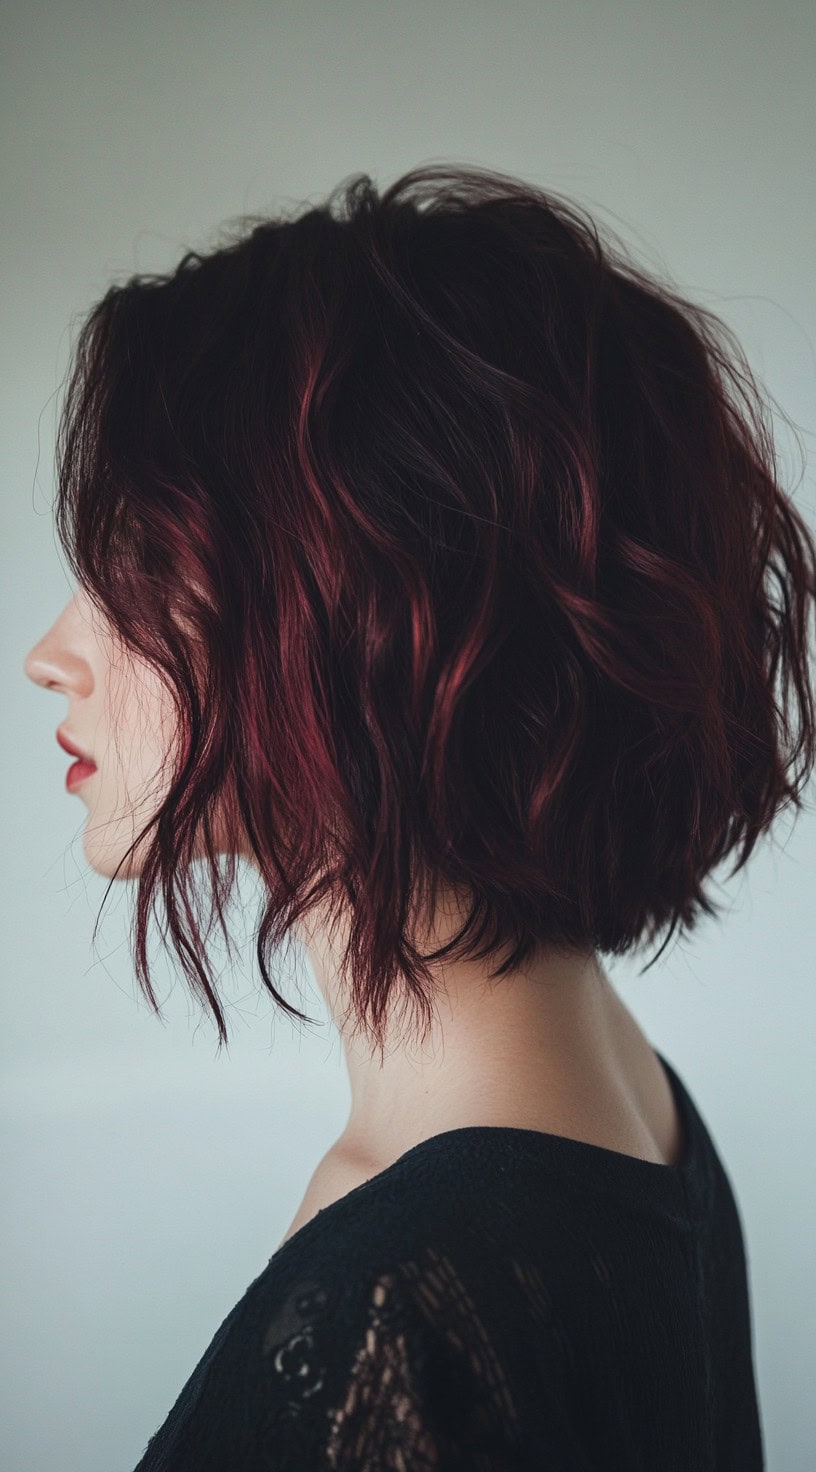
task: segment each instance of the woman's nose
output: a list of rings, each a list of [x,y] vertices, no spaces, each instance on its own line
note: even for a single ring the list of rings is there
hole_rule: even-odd
[[[57,677],[53,660],[48,658],[44,640],[40,640],[27,654],[23,666],[26,676],[37,685],[47,687],[55,683]]]
[[[76,600],[72,600],[62,611],[57,619],[26,655],[23,666],[26,676],[34,683],[45,688],[79,689],[80,685],[88,683],[91,676],[89,653],[87,647],[88,629],[75,613]]]

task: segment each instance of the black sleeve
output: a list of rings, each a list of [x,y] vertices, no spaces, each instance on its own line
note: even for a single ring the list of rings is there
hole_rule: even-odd
[[[382,1259],[367,1272],[344,1275],[335,1269],[296,1276],[270,1295],[250,1292],[224,1323],[143,1456],[134,1472],[393,1472],[454,1472],[517,1472],[534,1464],[537,1472],[579,1472],[578,1463],[538,1459],[532,1464],[522,1458],[519,1420],[505,1367],[494,1349],[472,1297],[449,1256],[427,1245],[416,1258]]]
[[[537,1472],[578,1472],[584,1460],[563,1423],[563,1409],[554,1395],[551,1416],[540,1402],[539,1411],[550,1422],[547,1443],[538,1444],[534,1461],[525,1447],[507,1369],[493,1348],[472,1299],[449,1257],[426,1247],[421,1263],[403,1260],[347,1288],[338,1302],[312,1284],[291,1295],[264,1335],[262,1350],[267,1369],[259,1468],[324,1472],[465,1472],[517,1472],[535,1465]]]

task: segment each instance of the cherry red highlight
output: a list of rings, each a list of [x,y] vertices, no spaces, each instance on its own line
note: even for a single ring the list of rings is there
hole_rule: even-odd
[[[719,912],[706,887],[715,868],[733,854],[735,874],[785,805],[797,806],[814,764],[814,693],[808,666],[807,625],[816,597],[816,541],[777,478],[773,438],[762,395],[739,345],[720,319],[638,268],[618,241],[563,197],[490,170],[437,166],[412,170],[380,194],[365,174],[340,187],[322,205],[271,218],[241,217],[238,232],[203,254],[190,250],[167,275],[138,275],[109,288],[81,327],[58,435],[57,529],[74,572],[129,648],[164,672],[178,703],[179,741],[169,793],[144,833],[152,838],[137,886],[136,976],[157,1013],[145,946],[150,903],[161,891],[169,936],[188,980],[213,1011],[221,1044],[228,1036],[196,906],[194,844],[203,842],[221,931],[240,847],[252,849],[266,888],[256,947],[263,983],[283,1010],[309,1022],[274,986],[267,959],[316,900],[328,896],[351,918],[346,959],[356,1014],[378,1043],[398,987],[428,1026],[435,959],[500,957],[497,978],[544,946],[624,954]],[[433,915],[438,881],[470,897],[468,920],[448,949],[424,955],[412,942],[416,903]],[[213,827],[217,807],[230,827],[226,878],[219,871]]]

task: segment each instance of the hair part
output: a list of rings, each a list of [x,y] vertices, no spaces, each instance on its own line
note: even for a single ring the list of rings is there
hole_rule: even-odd
[[[188,982],[214,1014],[220,1047],[228,1032],[206,952],[206,934],[233,892],[236,854],[247,842],[266,886],[255,946],[263,983],[281,1009],[310,1023],[275,987],[266,957],[324,899],[351,920],[343,963],[354,1015],[380,1046],[395,993],[401,987],[425,1031],[432,1020],[433,961],[506,957],[491,975],[501,977],[543,947],[619,955],[672,934],[720,911],[705,887],[716,865],[733,854],[736,874],[784,805],[798,807],[814,762],[814,692],[808,667],[807,626],[816,593],[816,541],[778,482],[772,432],[761,392],[736,339],[719,318],[646,273],[574,203],[527,182],[473,166],[414,168],[380,194],[367,174],[353,176],[319,205],[273,218],[248,216],[210,253],[188,251],[169,274],[139,274],[109,288],[80,329],[58,433],[57,531],[73,571],[128,648],[164,672],[178,705],[179,739],[168,793],[135,843],[150,839],[136,894],[136,978],[157,1013],[145,948],[150,905],[161,893],[171,942]],[[425,955],[412,942],[420,914],[432,916],[440,884],[469,896],[467,920],[447,946]],[[199,918],[192,856],[203,843],[212,892],[209,922]],[[221,803],[231,830],[225,875],[219,871],[212,815]]]

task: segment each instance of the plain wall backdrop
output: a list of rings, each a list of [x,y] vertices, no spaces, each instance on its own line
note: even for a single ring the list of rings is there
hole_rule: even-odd
[[[67,704],[24,678],[22,659],[75,591],[51,519],[56,416],[75,326],[114,276],[172,267],[187,247],[205,248],[227,218],[322,196],[348,174],[365,171],[382,187],[417,162],[463,162],[498,168],[571,195],[624,237],[641,261],[725,318],[739,335],[753,368],[799,429],[800,447],[778,421],[782,479],[813,524],[816,405],[813,142],[816,137],[816,11],[806,0],[591,3],[503,0],[325,3],[13,3],[2,6],[2,618],[2,882],[3,1372],[0,1378],[1,1464],[11,1472],[130,1472],[223,1318],[264,1266],[294,1214],[315,1163],[344,1125],[349,1098],[340,1046],[309,973],[287,993],[319,1022],[299,1033],[272,1005],[255,972],[252,927],[258,898],[247,870],[235,921],[245,968],[223,974],[232,1047],[216,1058],[214,1029],[155,945],[166,1023],[156,1020],[137,990],[127,941],[135,884],[118,881],[108,895],[95,945],[91,934],[108,882],[88,868],[81,845],[86,805],[63,789],[67,763],[54,738]],[[814,1465],[816,1329],[811,1263],[816,1223],[813,975],[816,826],[812,785],[804,814],[783,818],[734,881],[718,874],[729,909],[636,976],[654,950],[607,967],[650,1039],[680,1070],[715,1137],[738,1196],[748,1251],[760,1407],[770,1472],[803,1472]]]

